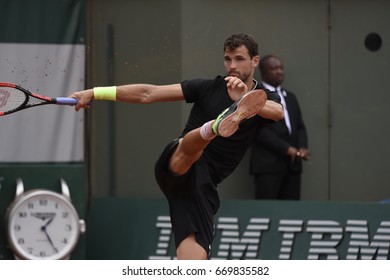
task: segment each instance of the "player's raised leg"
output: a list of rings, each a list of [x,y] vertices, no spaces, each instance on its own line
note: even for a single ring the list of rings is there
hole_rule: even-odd
[[[236,132],[241,121],[248,119],[258,114],[263,107],[267,99],[266,94],[263,90],[256,90],[249,92],[219,115],[215,121],[213,120],[206,123],[201,127],[191,131],[179,140],[179,144],[172,156],[170,162],[170,170],[177,175],[181,175],[186,173],[195,161],[199,159],[203,152],[203,151],[214,137],[218,135],[224,137],[229,137]]]
[[[200,157],[202,155],[203,151],[210,142],[216,135],[212,132],[212,123],[215,121],[210,121],[201,127],[191,131],[182,138],[179,141],[178,147],[177,147],[170,160],[170,169],[174,174],[179,175],[183,175],[189,170],[193,163],[197,161]]]

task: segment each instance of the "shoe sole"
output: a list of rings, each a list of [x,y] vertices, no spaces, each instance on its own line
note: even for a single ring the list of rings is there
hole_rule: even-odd
[[[262,90],[255,90],[246,94],[240,99],[234,112],[233,112],[228,116],[221,120],[218,126],[218,134],[223,137],[228,137],[235,133],[238,129],[239,125],[243,120],[248,119],[256,115],[264,106],[267,99],[266,93]]]

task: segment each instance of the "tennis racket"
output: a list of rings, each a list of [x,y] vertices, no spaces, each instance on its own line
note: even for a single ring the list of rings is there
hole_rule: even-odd
[[[0,82],[0,117],[6,115],[25,109],[37,106],[44,105],[52,104],[63,105],[76,105],[78,101],[77,99],[73,98],[60,97],[56,98],[49,97],[34,93],[32,93],[25,89],[20,86],[10,83]]]

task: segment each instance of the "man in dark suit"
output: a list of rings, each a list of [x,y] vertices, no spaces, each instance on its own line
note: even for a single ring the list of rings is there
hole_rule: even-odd
[[[300,200],[302,164],[302,160],[307,160],[311,157],[308,148],[308,137],[297,98],[292,92],[288,91],[281,87],[284,77],[283,63],[279,58],[273,55],[267,55],[261,59],[259,66],[261,76],[264,87],[279,94],[284,110],[284,119],[277,122],[268,124],[265,128],[258,133],[256,140],[252,147],[250,170],[255,178],[255,199],[277,199]]]

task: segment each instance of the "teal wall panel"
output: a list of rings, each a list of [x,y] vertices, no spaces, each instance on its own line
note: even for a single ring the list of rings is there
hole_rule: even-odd
[[[63,1],[55,0],[36,0],[32,1],[20,0],[0,0],[0,9],[2,12],[0,19],[0,24],[3,28],[0,29],[0,42],[26,43],[69,44],[83,44],[85,36],[85,0],[67,0]]]
[[[389,259],[390,239],[390,203],[320,202],[233,200],[222,200],[220,210],[214,219],[215,233],[211,253],[211,259],[262,259],[266,260],[285,259],[295,259],[299,260],[312,259]],[[167,201],[160,199],[96,198],[92,200],[91,209],[87,216],[88,227],[86,259],[170,259],[175,258],[174,240],[172,235]]]

